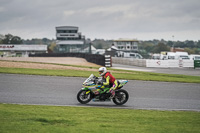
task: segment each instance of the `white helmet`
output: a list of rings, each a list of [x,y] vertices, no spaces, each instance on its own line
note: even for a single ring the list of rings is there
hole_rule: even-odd
[[[105,75],[107,71],[106,67],[100,67],[99,69],[99,73],[101,76]]]

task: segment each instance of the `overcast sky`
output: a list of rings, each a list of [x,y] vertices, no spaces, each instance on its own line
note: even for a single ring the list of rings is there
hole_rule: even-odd
[[[57,26],[75,26],[79,27],[79,31],[88,38],[93,39],[97,38],[100,39],[134,38],[140,40],[149,40],[158,39],[173,40],[173,34],[174,36],[174,40],[186,41],[184,40],[193,40],[195,41],[200,40],[200,0],[55,0],[0,0],[0,34],[4,35],[10,33],[19,36],[24,39],[41,38],[46,37],[50,39],[55,38],[56,33],[55,28]]]

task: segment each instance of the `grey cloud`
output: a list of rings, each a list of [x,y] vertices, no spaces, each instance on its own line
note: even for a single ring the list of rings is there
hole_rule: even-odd
[[[199,0],[170,0],[166,1],[162,0],[139,0],[94,0],[96,1],[88,0],[59,0],[55,1],[43,0],[0,0],[0,31],[4,34],[9,33],[13,31],[22,35],[22,38],[31,38],[31,34],[30,36],[22,32],[27,31],[33,31],[36,33],[33,35],[40,35],[52,37],[55,37],[55,27],[63,25],[70,25],[79,26],[83,33],[89,35],[86,37],[93,37],[97,38],[99,37],[94,35],[101,35],[101,37],[104,37],[109,35],[113,37],[115,33],[128,34],[158,32],[175,32],[191,30],[195,30],[200,32],[200,4]]]

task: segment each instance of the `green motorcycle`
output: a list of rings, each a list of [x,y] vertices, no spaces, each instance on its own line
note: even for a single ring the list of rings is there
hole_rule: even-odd
[[[92,73],[83,83],[83,88],[78,92],[77,96],[77,100],[82,104],[86,104],[90,102],[92,99],[95,102],[100,102],[111,101],[111,100],[117,105],[121,105],[125,104],[128,100],[129,96],[128,92],[126,90],[120,89],[129,81],[125,80],[118,80],[118,86],[115,91],[115,95],[112,99],[111,97],[111,93],[109,92],[110,88],[110,86],[102,86],[98,84],[101,82],[103,82],[103,79],[95,76]]]

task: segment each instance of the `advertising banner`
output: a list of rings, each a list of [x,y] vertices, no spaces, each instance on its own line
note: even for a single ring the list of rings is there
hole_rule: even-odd
[[[10,44],[12,45],[0,45],[0,51],[47,51],[47,45],[14,45]]]

